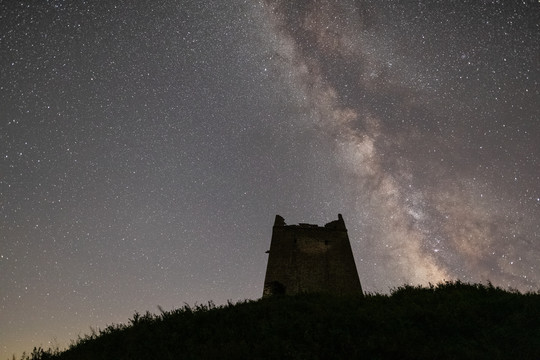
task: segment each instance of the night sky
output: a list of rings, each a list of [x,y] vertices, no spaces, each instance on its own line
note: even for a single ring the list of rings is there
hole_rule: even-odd
[[[422,284],[458,279],[527,291],[540,290],[540,4],[536,1],[340,1],[171,1],[0,1],[0,359],[40,346],[68,346],[71,339],[112,323],[124,323],[136,312],[167,310],[188,304],[260,298],[275,214],[281,214],[288,224],[304,222],[322,225],[343,214],[364,291],[386,293],[403,283]]]

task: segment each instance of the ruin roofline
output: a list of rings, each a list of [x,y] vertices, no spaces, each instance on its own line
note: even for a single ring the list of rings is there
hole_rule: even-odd
[[[285,219],[280,215],[276,215],[275,221],[273,227],[288,227],[310,229],[332,230],[336,230],[347,231],[342,215],[343,214],[338,214],[338,219],[325,224],[324,226],[320,226],[316,224],[301,223],[297,224],[292,224],[290,225],[285,223]]]

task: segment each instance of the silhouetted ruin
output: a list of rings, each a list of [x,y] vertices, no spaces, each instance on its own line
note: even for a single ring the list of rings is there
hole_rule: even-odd
[[[264,284],[263,297],[280,294],[292,295],[301,293],[324,292],[338,295],[353,294],[362,294],[362,290],[343,217],[339,214],[338,219],[322,226],[301,223],[297,225],[286,225],[283,217],[276,215],[272,236],[266,275]]]

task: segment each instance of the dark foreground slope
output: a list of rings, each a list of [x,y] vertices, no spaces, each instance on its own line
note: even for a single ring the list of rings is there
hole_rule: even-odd
[[[526,294],[505,291],[491,286],[473,285],[457,282],[426,288],[405,286],[396,290],[390,295],[368,295],[363,298],[340,298],[315,294],[290,297],[278,297],[217,307],[211,304],[204,306],[186,307],[157,315],[135,315],[128,325],[115,325],[80,339],[65,352],[35,350],[29,358],[38,359],[259,359],[528,359],[540,359],[540,293]]]

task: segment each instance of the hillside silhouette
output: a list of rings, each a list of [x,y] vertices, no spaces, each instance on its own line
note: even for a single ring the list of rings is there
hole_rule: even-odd
[[[457,281],[426,287],[403,286],[392,291],[390,295],[368,294],[362,297],[338,297],[321,294],[304,294],[293,296],[277,296],[221,306],[212,304],[188,306],[158,314],[135,314],[128,324],[111,326],[78,339],[66,350],[35,348],[30,355],[23,355],[22,359],[75,359],[80,360],[93,359],[335,359],[540,359],[540,292],[523,294],[516,291],[507,291],[491,285],[467,284]]]

